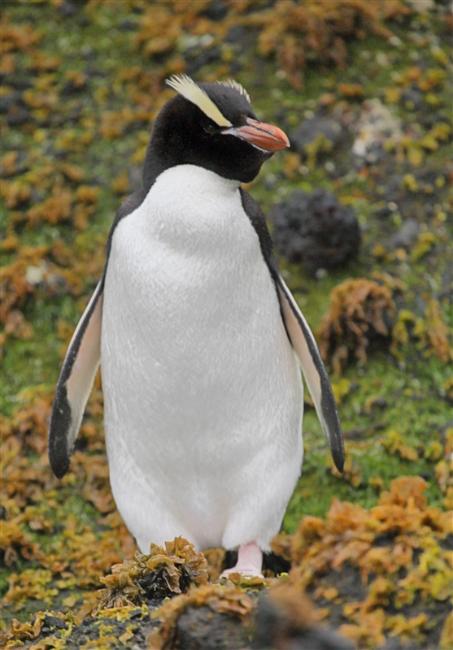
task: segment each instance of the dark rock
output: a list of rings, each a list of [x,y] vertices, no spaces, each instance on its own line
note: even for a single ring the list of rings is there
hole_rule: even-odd
[[[275,4],[275,0],[261,0],[256,3],[252,2],[248,3],[245,3],[245,8],[243,12],[244,15],[248,15],[253,13],[257,11],[264,11],[271,8]]]
[[[302,626],[300,622],[296,622],[275,604],[267,595],[263,594],[259,599],[257,611],[255,618],[255,634],[252,647],[257,650],[301,650],[305,648],[311,650],[353,650],[354,646],[351,642],[325,626],[312,625]]]
[[[385,220],[392,217],[391,216],[395,213],[394,212],[388,205],[386,205],[374,211],[373,216],[380,220]]]
[[[66,625],[65,621],[57,617],[46,614],[43,623],[43,631],[48,631],[56,629],[65,629]]]
[[[380,647],[379,650],[404,650],[402,649],[409,650],[408,646],[404,645],[403,647],[401,640],[397,638],[393,638],[388,641],[385,645]]]
[[[427,645],[425,640],[422,645],[418,643],[403,641],[399,638],[390,638],[385,644],[384,646],[380,646],[378,650],[439,650],[439,646],[436,644],[431,644]]]
[[[15,105],[9,109],[7,115],[6,120],[9,126],[13,127],[20,126],[30,121],[30,114],[28,110],[20,106]]]
[[[126,31],[136,31],[137,29],[137,21],[136,21],[129,19],[124,19],[119,25],[120,29]]]
[[[230,69],[231,75],[234,79],[234,77],[239,75],[240,73],[244,68],[244,64],[237,58],[230,63]]]
[[[20,74],[8,76],[8,84],[18,90],[24,90],[32,87],[33,85],[32,76],[28,77],[20,76]]]
[[[225,18],[228,12],[229,8],[225,0],[211,0],[208,6],[202,11],[201,15],[211,20],[215,21],[219,21]]]
[[[70,18],[74,16],[79,10],[79,8],[76,3],[69,0],[65,0],[64,2],[58,5],[58,11],[63,18]]]
[[[440,542],[440,546],[444,549],[449,551],[453,551],[453,533],[452,535],[451,533],[447,535],[445,539]]]
[[[233,25],[229,30],[225,38],[225,41],[232,44],[240,44],[248,40],[248,32],[246,27],[241,25]]]
[[[269,214],[274,226],[273,235],[277,250],[292,263],[303,263],[308,272],[313,273],[320,269],[328,269],[340,266],[357,256],[361,240],[360,228],[352,208],[340,204],[332,194],[321,189],[309,194],[296,190],[284,201],[273,208]]]
[[[424,96],[421,90],[415,86],[407,89],[402,93],[401,98],[406,108],[416,110],[421,110],[424,106]]]
[[[216,62],[220,59],[221,55],[220,47],[216,45],[212,47],[205,47],[195,46],[186,50],[184,54],[186,61],[188,75],[195,75],[202,67]]]
[[[0,97],[0,113],[6,113],[11,110],[15,110],[17,106],[24,105],[21,92],[17,91]]]
[[[341,596],[349,601],[359,601],[365,599],[366,592],[358,569],[347,562],[344,565],[340,574],[334,576],[330,574],[330,580],[326,581],[337,588]]]
[[[290,133],[290,138],[291,144],[298,153],[302,154],[306,154],[306,147],[316,140],[319,136],[323,136],[331,143],[334,148],[340,145],[346,139],[346,132],[342,125],[337,121],[330,117],[315,116],[315,117],[304,120],[299,127]]]
[[[71,81],[67,81],[63,86],[61,91],[61,95],[65,97],[68,96],[74,95],[78,93],[84,92],[86,90],[81,86],[79,86]],[[80,118],[80,114],[78,111],[77,117]]]
[[[118,621],[111,618],[99,616],[95,617],[91,616],[87,616],[79,625],[74,625],[68,637],[65,635],[64,648],[76,649],[82,647],[85,643],[90,643],[90,647],[97,648],[106,647],[105,642],[105,627],[112,628],[112,633],[117,639],[128,629],[133,633],[133,637],[129,639],[127,647],[137,650],[146,650],[148,647],[147,639],[152,630],[158,625],[158,622],[150,620],[149,615],[145,614],[140,609],[136,612],[132,612],[128,618],[127,622]],[[61,633],[56,630],[57,626],[53,624],[50,632],[45,621],[41,633],[36,641],[42,641],[45,646],[45,641],[49,636],[52,637],[62,638]],[[126,646],[119,641],[118,644],[110,647],[115,648],[123,648]]]
[[[251,647],[248,640],[248,636],[246,628],[242,626],[238,618],[213,612],[209,607],[190,607],[178,618],[175,628],[172,647],[187,650],[249,650]]]

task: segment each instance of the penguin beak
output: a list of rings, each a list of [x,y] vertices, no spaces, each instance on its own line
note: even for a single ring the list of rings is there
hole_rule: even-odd
[[[239,127],[232,127],[222,131],[223,135],[232,135],[252,145],[258,149],[265,152],[273,152],[284,149],[291,145],[287,136],[281,129],[276,126],[256,120],[251,118],[247,118],[246,125]]]

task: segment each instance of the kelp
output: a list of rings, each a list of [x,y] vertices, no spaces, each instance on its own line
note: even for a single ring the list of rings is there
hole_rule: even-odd
[[[391,351],[398,358],[402,357],[401,347],[413,342],[427,356],[434,356],[444,363],[450,362],[453,358],[453,349],[450,342],[449,331],[443,317],[441,305],[437,299],[430,297],[426,301],[426,307],[423,315],[419,315],[407,309],[403,309],[399,311],[392,330],[392,338]]]
[[[393,33],[386,23],[413,13],[416,9],[401,0],[388,0],[378,3],[370,3],[365,0],[324,0],[321,6],[317,0],[307,0],[303,3],[292,0],[278,0],[268,9],[255,0],[227,1],[222,22],[210,18],[208,0],[200,0],[196,2],[178,2],[172,7],[159,3],[147,9],[140,19],[139,29],[135,37],[135,44],[146,57],[155,58],[173,54],[167,64],[170,72],[182,72],[186,65],[184,59],[174,54],[189,28],[195,37],[209,34],[214,46],[220,44],[233,25],[240,25],[257,31],[257,48],[260,55],[275,58],[276,62],[285,72],[289,81],[294,87],[299,88],[303,81],[303,70],[308,64],[317,63],[345,67],[347,60],[347,43],[352,39],[362,39],[371,34],[388,39]],[[363,95],[359,84],[342,84],[340,92],[346,96],[356,98]]]
[[[207,562],[203,554],[196,552],[192,544],[180,536],[170,542],[166,542],[164,547],[152,544],[148,555],[137,552],[134,559],[113,566],[111,574],[101,578],[101,582],[107,587],[100,592],[100,600],[98,609],[128,605],[137,605],[145,602],[147,598],[163,598],[183,593],[192,585],[205,585],[208,580]]]
[[[292,0],[278,0],[272,8],[253,17],[253,24],[260,26],[259,50],[263,55],[276,57],[279,65],[285,70],[292,85],[299,89],[303,81],[302,69],[309,63],[314,61],[344,67],[347,61],[347,41],[352,38],[362,39],[370,33],[388,39],[393,32],[384,25],[389,18],[404,17],[412,11],[406,3],[396,0],[370,3],[365,0],[324,0],[321,4],[316,0],[308,0],[302,3]],[[356,96],[355,86],[352,95]],[[352,91],[348,86],[346,92]]]
[[[5,520],[6,512],[6,508],[0,521],[0,568],[2,564],[7,567],[11,567],[18,564],[19,557],[25,560],[35,559],[40,556],[37,546],[32,540],[24,531],[22,524],[24,518],[19,516],[11,520]]]
[[[395,315],[396,309],[391,292],[387,287],[365,278],[346,280],[334,288],[331,294],[329,310],[323,319],[318,332],[320,349],[323,358],[330,363],[336,373],[340,373],[350,359],[355,358],[362,364],[366,362],[368,350],[372,344],[378,341],[390,343],[391,337],[391,329]]]
[[[42,273],[44,277],[43,257],[47,251],[47,247],[23,247],[15,261],[8,265],[0,268],[0,324],[3,328],[4,337],[15,336],[29,338],[31,334],[31,325],[27,323],[23,315],[22,310],[28,299],[36,292],[36,285],[31,269],[43,269]]]

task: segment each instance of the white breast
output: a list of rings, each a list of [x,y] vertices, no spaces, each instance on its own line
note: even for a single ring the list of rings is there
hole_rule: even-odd
[[[301,415],[301,386],[297,366],[282,323],[275,288],[261,253],[258,238],[242,206],[237,184],[196,166],[184,165],[165,171],[156,181],[142,205],[119,223],[114,233],[105,286],[102,338],[102,370],[105,399],[105,418],[112,488],[121,514],[143,548],[182,533],[201,546],[212,544],[236,545],[251,533],[266,546],[277,528],[299,472],[301,457],[300,421]],[[266,473],[271,472],[276,483],[269,489]]]

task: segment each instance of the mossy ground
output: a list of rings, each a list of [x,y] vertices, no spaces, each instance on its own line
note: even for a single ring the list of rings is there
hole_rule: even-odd
[[[366,364],[350,363],[341,375],[333,377],[349,457],[344,478],[333,472],[328,451],[312,408],[308,404],[304,420],[305,457],[303,474],[288,508],[283,528],[292,533],[305,515],[325,515],[335,497],[370,509],[393,479],[406,474],[425,478],[429,503],[442,509],[452,506],[446,453],[453,427],[451,365],[429,335],[440,324],[429,317],[428,305],[434,300],[439,305],[439,318],[452,331],[452,208],[448,189],[452,179],[451,90],[447,33],[449,23],[441,2],[419,12],[410,11],[385,24],[392,34],[374,35],[366,29],[348,41],[343,66],[335,67],[319,53],[303,67],[292,62],[290,47],[264,55],[265,46],[250,21],[267,13],[259,2],[234,3],[221,21],[200,14],[203,3],[179,2],[172,17],[178,31],[172,36],[165,13],[170,3],[161,3],[145,12],[140,1],[101,3],[92,0],[88,3],[49,1],[7,4],[0,22],[4,45],[0,67],[0,104],[3,118],[0,196],[0,332],[1,375],[0,388],[2,471],[6,487],[0,549],[0,590],[3,628],[13,618],[28,620],[33,611],[76,607],[99,587],[98,578],[116,562],[133,553],[133,542],[118,517],[109,492],[102,431],[102,398],[99,382],[91,399],[70,474],[60,483],[52,477],[46,461],[46,427],[51,398],[65,346],[103,267],[105,239],[114,214],[124,196],[136,186],[152,119],[172,92],[163,89],[163,78],[188,66],[197,80],[234,76],[251,92],[257,113],[289,130],[319,110],[341,114],[349,125],[357,119],[366,100],[378,99],[400,122],[403,136],[386,138],[379,161],[368,164],[352,155],[350,144],[328,151],[313,149],[300,156],[291,151],[272,158],[250,189],[266,211],[296,188],[310,191],[323,186],[355,209],[363,230],[363,246],[356,262],[316,279],[280,260],[286,278],[314,331],[329,308],[330,291],[347,278],[377,279],[391,288],[399,313],[391,347],[369,352]],[[419,222],[419,236],[407,249],[390,245],[391,238],[410,217]],[[166,36],[155,51],[147,51],[147,44],[158,42],[159,31]],[[40,276],[37,281],[24,280],[30,267]],[[272,28],[272,8],[269,21],[260,26],[261,34]],[[224,38],[242,24],[242,35]]]

